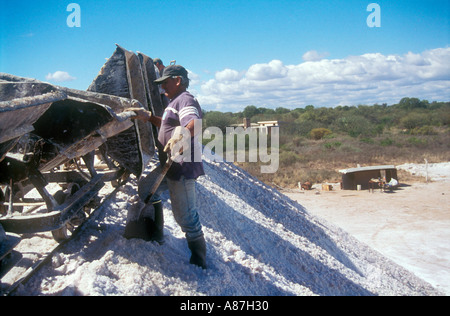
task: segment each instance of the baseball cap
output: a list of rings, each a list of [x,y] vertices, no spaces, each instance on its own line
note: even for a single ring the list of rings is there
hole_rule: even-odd
[[[155,84],[159,84],[171,77],[177,77],[179,76],[188,79],[188,75],[187,70],[183,67],[179,65],[171,65],[164,68],[163,75],[158,79],[154,81]]]

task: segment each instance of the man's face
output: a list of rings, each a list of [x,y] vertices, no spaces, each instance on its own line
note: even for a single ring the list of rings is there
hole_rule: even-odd
[[[165,91],[165,95],[170,99],[172,99],[180,93],[182,92],[181,80],[182,79],[178,77],[174,78],[171,77],[162,82],[161,86]]]

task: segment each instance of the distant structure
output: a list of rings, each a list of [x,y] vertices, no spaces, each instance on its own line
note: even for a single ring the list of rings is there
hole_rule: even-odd
[[[276,127],[279,127],[279,122],[277,121],[262,121],[255,123],[251,123],[251,121],[248,117],[243,119],[243,124],[239,124],[234,126],[240,126],[246,129],[250,128],[254,129],[258,129],[262,132],[268,135],[271,135],[272,129]]]
[[[377,166],[361,167],[339,170],[340,173],[342,173],[342,189],[347,190],[370,189],[370,185],[374,183],[372,179],[378,180],[378,179],[387,183],[393,178],[398,181],[397,170],[394,165],[380,165],[382,166]]]

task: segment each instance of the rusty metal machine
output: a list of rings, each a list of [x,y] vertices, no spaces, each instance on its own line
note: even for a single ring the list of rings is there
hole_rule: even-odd
[[[20,239],[19,234],[51,231],[56,241],[63,241],[70,237],[70,232],[86,218],[95,204],[98,193],[108,180],[114,184],[132,174],[139,178],[156,151],[155,136],[157,132],[152,124],[130,119],[135,114],[126,110],[131,107],[144,107],[159,115],[163,110],[158,90],[152,83],[156,78],[152,59],[142,53],[134,54],[117,45],[117,49],[101,70],[87,91],[75,90],[57,86],[31,79],[0,73],[0,262]]]

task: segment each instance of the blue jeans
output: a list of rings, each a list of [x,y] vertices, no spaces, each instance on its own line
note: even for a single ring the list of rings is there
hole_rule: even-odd
[[[183,177],[178,181],[171,180],[167,178],[167,182],[169,190],[173,213],[176,221],[180,226],[183,232],[185,233],[187,241],[193,241],[203,236],[202,227],[200,223],[196,201],[196,179],[188,180]]]

